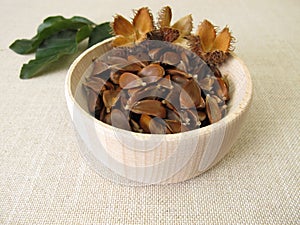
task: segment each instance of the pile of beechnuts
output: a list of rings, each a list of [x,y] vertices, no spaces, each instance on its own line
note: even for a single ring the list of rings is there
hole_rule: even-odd
[[[231,43],[233,39],[227,27],[217,34],[216,29],[209,21],[205,20],[199,25],[195,34],[191,34],[192,27],[192,20],[191,15],[182,18],[172,25],[170,24],[172,16],[171,8],[167,6],[160,11],[157,25],[154,26],[153,17],[148,8],[141,8],[136,12],[132,23],[118,14],[111,26],[116,37],[112,41],[112,50],[93,61],[92,74],[85,80],[84,85],[87,95],[88,107],[91,114],[101,121],[118,128],[141,133],[162,134],[169,134],[183,132],[203,127],[221,120],[226,114],[227,104],[229,100],[229,86],[226,77],[222,75],[218,68],[230,55]]]

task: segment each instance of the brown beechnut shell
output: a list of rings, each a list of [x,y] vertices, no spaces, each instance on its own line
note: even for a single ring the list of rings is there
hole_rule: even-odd
[[[222,75],[216,66],[209,66],[195,54],[183,48],[170,43],[158,43],[151,41],[146,41],[132,47],[122,47],[114,48],[108,53],[93,61],[93,68],[92,73],[83,84],[87,94],[88,108],[91,114],[101,121],[118,128],[130,131],[142,133],[161,134],[170,134],[183,132],[203,127],[220,120],[226,115],[227,103],[230,98],[228,88],[228,82]]]
[[[130,110],[135,113],[140,114],[144,114],[153,116],[161,118],[165,118],[166,116],[166,109],[160,101],[156,100],[140,100],[142,101],[138,101]]]
[[[153,76],[162,77],[165,75],[165,71],[163,67],[162,67],[158,64],[149,64],[149,65],[141,69],[138,74],[143,77]]]

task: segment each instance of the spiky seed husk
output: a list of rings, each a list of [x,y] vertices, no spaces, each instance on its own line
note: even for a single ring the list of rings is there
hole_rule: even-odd
[[[178,29],[170,28],[169,28],[166,27],[162,29],[163,35],[163,41],[172,42],[178,39],[180,35],[180,31]]]
[[[148,33],[147,34],[147,39],[150,40],[159,40],[163,41],[172,42],[179,38],[180,34],[179,30],[173,28],[167,27],[163,27],[165,28],[157,29],[156,29]]]
[[[144,38],[146,34],[154,29],[153,18],[153,17],[150,11],[147,7],[142,7],[144,8],[139,9],[136,13],[133,20],[133,26],[136,30],[138,35],[137,39]]]
[[[225,61],[228,56],[228,53],[222,51],[216,50],[215,51],[206,53],[203,53],[201,56],[202,60],[203,58],[205,62],[210,65],[219,65]]]
[[[225,27],[216,37],[215,39],[211,50],[213,51],[215,50],[219,50],[224,52],[228,52],[232,39],[232,37],[229,31],[228,27]]]
[[[234,40],[227,26],[220,32],[216,35],[216,30],[212,23],[205,19],[198,27],[197,31],[196,31],[195,35],[191,35],[186,38],[189,42],[190,49],[203,59],[207,64],[214,66],[219,65],[225,61],[232,48],[231,44]]]
[[[119,36],[115,38],[112,42],[112,46],[114,47],[127,45],[135,43],[134,42],[134,38],[130,38],[122,36]]]
[[[152,31],[151,31],[146,34],[148,40],[163,40],[164,36],[163,38],[163,33],[162,29],[156,29]]]
[[[184,38],[188,40],[190,50],[200,56],[203,51],[201,43],[200,37],[195,35],[189,35]]]
[[[191,32],[193,27],[192,18],[191,14],[189,15],[188,15],[184,17],[183,17],[177,21],[173,26],[172,24],[172,28],[174,28],[180,31],[180,36],[185,36],[190,35]]]
[[[115,35],[121,35],[127,37],[131,36],[135,34],[135,31],[133,25],[126,19],[122,16],[120,15],[116,15],[114,19],[114,21],[111,25],[113,31]]]
[[[196,32],[196,36],[197,34],[200,38],[201,44],[202,49],[206,52],[210,51],[213,46],[215,38],[216,38],[216,32],[215,28],[212,24],[212,23],[207,20],[205,20],[198,26],[198,30]]]
[[[160,10],[160,11],[158,15],[158,22],[157,24],[159,28],[170,27],[170,23],[172,18],[172,12],[170,7],[168,6],[164,7]]]
[[[117,37],[113,40],[112,45],[113,47],[134,44],[135,42],[144,40],[146,38],[146,34],[154,29],[154,26],[153,17],[150,11],[147,7],[144,7],[136,11],[132,24],[126,19],[120,15],[116,15],[114,19],[114,21],[111,25],[113,32]]]

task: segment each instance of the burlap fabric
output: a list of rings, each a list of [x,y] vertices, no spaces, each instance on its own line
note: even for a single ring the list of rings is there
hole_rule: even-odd
[[[132,187],[113,183],[95,173],[80,156],[78,143],[66,105],[64,94],[64,81],[68,66],[73,59],[65,59],[48,70],[47,75],[30,80],[20,80],[18,76],[21,65],[29,60],[32,56],[19,56],[7,48],[14,39],[33,36],[37,26],[46,16],[59,14],[69,17],[75,15],[83,15],[97,22],[111,20],[114,13],[118,12],[128,17],[132,16],[131,10],[147,4],[155,12],[162,6],[162,2],[143,3],[136,1],[36,1],[15,1],[3,0],[1,4],[0,72],[1,76],[0,113],[0,224],[300,224],[300,218],[300,163],[300,74],[299,69],[300,63],[300,18],[298,1],[183,1],[169,4],[173,7],[175,19],[190,13],[194,15],[194,24],[206,18],[221,26],[229,25],[237,39],[236,52],[247,64],[253,79],[254,93],[252,108],[241,135],[229,154],[216,166],[201,176],[183,183],[163,186]]]

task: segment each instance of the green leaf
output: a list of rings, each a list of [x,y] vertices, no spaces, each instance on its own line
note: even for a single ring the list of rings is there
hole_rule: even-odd
[[[48,38],[52,35],[60,31],[68,29],[72,29],[76,30],[86,25],[91,25],[89,26],[95,25],[93,22],[85,18],[79,16],[75,16],[69,19],[67,19],[61,16],[52,16],[54,17],[49,17],[44,20],[42,24],[38,27],[38,31],[36,35],[31,39],[21,39],[17,40],[13,43],[10,46],[10,50],[11,49],[17,53],[22,54],[27,54],[36,51],[39,46],[44,40]]]
[[[20,78],[25,79],[31,78],[40,74],[41,71],[48,65],[58,60],[63,56],[73,54],[78,51],[78,43],[89,37],[89,41],[88,45],[91,46],[112,36],[109,22],[103,23],[97,26],[91,21],[83,17],[77,16],[67,19],[62,16],[52,16],[45,19],[42,24],[40,24],[37,30],[37,34],[31,39],[20,39],[11,44],[10,48],[17,53],[22,54],[26,54],[36,52],[35,59],[31,60],[26,64],[24,64],[21,70]]]
[[[110,23],[108,22],[106,22],[96,26],[93,30],[90,36],[89,41],[88,47],[90,47],[95,44],[113,36],[111,30]]]
[[[59,22],[63,21],[64,19],[65,21],[65,18],[61,16],[51,16],[45,19],[44,20],[42,24],[40,24],[37,30],[37,33],[39,33],[43,31],[43,30],[52,26]]]
[[[90,25],[86,25],[82,27],[78,30],[76,38],[76,42],[79,43],[90,36],[93,31],[93,27]]]
[[[91,25],[86,25],[82,27],[77,31],[71,30],[65,30],[53,35],[45,40],[41,46],[37,49],[36,56],[34,60],[30,60],[28,64],[24,64],[21,70],[20,78],[24,79],[28,79],[38,75],[44,68],[46,66],[56,61],[62,57],[62,56],[67,55],[73,54],[77,51],[78,47],[78,43],[88,37],[91,33],[93,29]]]

